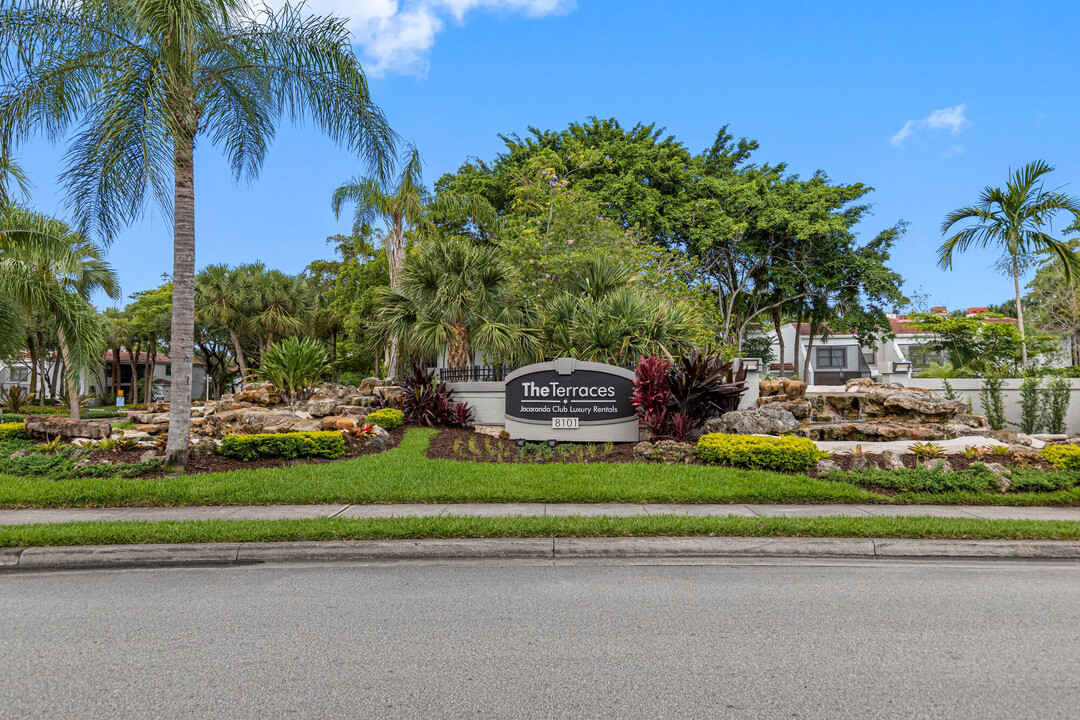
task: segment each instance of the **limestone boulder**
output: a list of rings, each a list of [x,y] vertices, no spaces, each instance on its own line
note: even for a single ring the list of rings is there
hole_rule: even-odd
[[[152,423],[136,424],[135,428],[137,433],[144,433],[148,435],[155,435],[168,430],[168,422],[163,423]]]
[[[381,427],[375,426],[373,436],[367,439],[364,445],[365,450],[377,452],[381,452],[392,447],[394,443],[392,435],[387,431]]]
[[[344,430],[356,427],[357,421],[352,418],[332,416],[322,417],[321,424],[321,430],[325,431],[338,430]]]
[[[339,398],[335,397],[317,396],[313,396],[307,403],[307,412],[314,417],[322,417],[334,415],[339,407],[343,404]]]
[[[211,438],[201,437],[192,441],[189,451],[190,458],[197,459],[211,456],[216,453],[219,446],[217,442]]]
[[[67,441],[77,438],[87,438],[93,440],[99,440],[108,438],[112,431],[110,422],[103,420],[72,419],[67,417],[47,416],[29,416],[23,421],[29,437],[39,439],[52,439],[58,436]]]
[[[759,381],[759,395],[762,397],[767,397],[777,395],[782,392],[782,387],[780,379],[763,379]]]
[[[257,406],[267,407],[281,404],[283,401],[281,395],[276,392],[269,392],[265,390],[244,390],[234,394],[233,401],[250,403]]]
[[[706,422],[704,429],[705,433],[756,434],[778,435],[795,431],[800,427],[800,423],[790,411],[771,404],[762,407],[732,411]]]
[[[669,464],[686,464],[691,462],[694,456],[694,446],[689,443],[685,443],[672,440],[661,440],[654,443],[644,441],[634,446],[634,459],[641,462]]]
[[[155,424],[166,423],[170,420],[167,412],[158,412],[152,413],[148,412],[144,413],[139,412],[130,414],[129,420],[137,424]]]
[[[881,461],[883,469],[888,470],[894,470],[901,469],[905,467],[900,453],[893,450],[884,450],[881,455]]]
[[[829,472],[839,470],[839,465],[833,460],[828,458],[824,458],[818,461],[813,468],[815,474],[820,475]]]
[[[796,400],[805,396],[807,388],[807,383],[794,379],[784,378],[781,382],[783,393],[787,396],[789,400]]]
[[[852,459],[850,469],[852,471],[859,471],[876,470],[878,467],[873,457],[868,453],[861,453],[853,456]]]

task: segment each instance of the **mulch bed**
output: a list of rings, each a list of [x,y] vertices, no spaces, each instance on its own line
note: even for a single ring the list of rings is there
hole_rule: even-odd
[[[188,460],[186,468],[188,473],[210,473],[267,468],[279,468],[302,464],[323,464],[352,459],[377,452],[372,449],[364,449],[358,452],[349,453],[339,458],[299,458],[288,460],[272,458],[264,458],[248,461],[217,455]],[[137,463],[148,448],[142,447],[135,450],[120,452],[94,450],[87,457],[94,463],[108,462],[112,464],[127,463]],[[406,428],[400,427],[390,432],[393,441],[392,448],[401,442]],[[164,472],[159,470],[138,477],[162,477]],[[156,459],[163,460],[164,456],[159,454]]]
[[[633,443],[619,443],[611,445],[611,451],[604,453],[604,443],[561,443],[553,453],[548,451],[545,443],[528,443],[525,453],[519,454],[521,450],[512,440],[497,438],[477,433],[470,429],[460,428],[447,428],[441,430],[430,442],[427,452],[428,459],[443,459],[473,462],[543,464],[580,462],[585,463],[625,463],[633,461]],[[477,452],[472,452],[469,443],[471,439]],[[591,457],[588,451],[589,445],[595,448]]]

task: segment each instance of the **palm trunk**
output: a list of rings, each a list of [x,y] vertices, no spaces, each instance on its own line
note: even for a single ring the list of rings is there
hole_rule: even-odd
[[[44,340],[44,335],[40,330],[37,335],[38,360],[40,367],[39,379],[41,384],[40,391],[34,390],[39,393],[38,398],[38,404],[44,404],[46,396],[47,369],[46,362],[47,352]]]
[[[129,364],[131,371],[130,389],[131,393],[130,404],[134,405],[138,404],[139,400],[138,367],[138,359],[141,354],[141,341],[135,347],[129,350]]]
[[[242,380],[248,375],[245,357],[237,334],[234,329],[229,328],[229,333],[233,343]]]
[[[1019,281],[1019,270],[1016,255],[1012,257],[1014,283],[1016,296],[1017,316],[1021,338],[1022,362],[1022,370],[1026,370],[1028,365],[1028,355],[1026,341],[1025,327],[1020,288]]]
[[[151,357],[154,351],[156,339],[152,337],[148,344],[148,350],[143,364],[144,368],[143,389],[143,396],[148,403],[153,400],[152,393],[152,389],[153,375],[151,367]]]
[[[451,368],[465,368],[468,364],[468,353],[466,331],[464,325],[458,324],[455,327],[455,337],[449,352],[448,363]]]
[[[193,128],[190,136],[174,136],[174,251],[172,325],[170,348],[173,366],[166,458],[166,474],[172,476],[183,474],[188,458],[190,424],[194,334],[194,281],[195,247],[194,221]]]
[[[116,344],[113,348],[112,375],[112,394],[117,395],[120,388],[120,371],[121,369],[119,360],[120,354],[120,345]]]
[[[32,395],[37,392],[38,369],[37,358],[37,349],[32,334],[28,333],[27,336],[28,350],[30,358],[31,372],[28,395]]]
[[[79,419],[80,402],[77,373],[70,361],[70,350],[63,328],[57,328],[60,351],[64,367],[63,378],[68,397],[69,410],[71,419]]]
[[[800,379],[799,374],[799,368],[801,344],[801,330],[803,322],[803,312],[800,308],[795,327],[794,353],[793,368],[793,375],[794,379]]]
[[[783,376],[785,353],[785,345],[782,333],[781,315],[778,307],[773,312],[773,317],[774,327],[777,334],[779,349],[779,364],[781,377]],[[767,374],[769,369],[767,367],[764,369]]]
[[[396,216],[393,220],[390,236],[391,245],[388,254],[390,287],[393,292],[400,292],[400,274],[404,261],[403,239],[404,235],[404,217]],[[394,336],[391,340],[390,354],[388,360],[388,378],[397,378],[400,351],[398,339]]]

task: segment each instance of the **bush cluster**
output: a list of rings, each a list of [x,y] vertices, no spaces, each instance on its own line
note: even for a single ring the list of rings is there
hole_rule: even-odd
[[[83,411],[79,414],[81,419],[111,419],[120,417],[120,413],[115,410],[91,410],[87,411]]]
[[[313,457],[336,458],[347,454],[343,433],[336,431],[324,431],[322,432],[302,432],[271,434],[227,435],[223,438],[220,450],[222,455],[242,460],[253,460],[260,457],[287,459],[302,457]]]
[[[771,437],[717,433],[702,435],[697,444],[697,456],[707,462],[748,468],[795,472],[807,470],[826,454],[817,449],[816,445],[809,439],[792,437]]]
[[[971,469],[949,472],[922,467],[913,469],[903,468],[892,470],[871,470],[850,472],[834,471],[825,475],[827,479],[854,484],[863,487],[880,488],[902,492],[921,493],[970,492],[986,492],[997,489],[995,476],[982,465],[973,465]]]
[[[108,477],[113,478],[136,477],[160,470],[163,464],[159,459],[138,463],[96,464],[76,468],[75,464],[81,455],[74,455],[75,448],[68,446],[54,453],[35,452],[23,457],[10,457],[16,450],[35,447],[33,443],[27,441],[0,441],[0,472],[46,480],[60,480],[78,478]]]
[[[1042,457],[1060,470],[1080,470],[1080,446],[1070,445],[1048,445],[1039,451]]]
[[[0,424],[0,441],[20,439],[28,439],[24,423],[20,422],[7,422]]]
[[[25,420],[26,416],[25,414],[9,413],[0,413],[0,423],[6,424],[9,423],[21,423]]]
[[[368,414],[365,418],[365,422],[378,426],[388,431],[392,431],[403,424],[404,420],[404,415],[402,411],[394,408],[383,408]]]

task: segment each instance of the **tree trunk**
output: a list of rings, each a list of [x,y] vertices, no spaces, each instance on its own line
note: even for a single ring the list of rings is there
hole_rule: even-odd
[[[59,354],[54,354],[53,370],[51,379],[49,382],[49,390],[54,400],[58,394],[59,380],[59,376],[61,365]]]
[[[68,398],[70,417],[74,419],[79,419],[80,401],[77,372],[70,362],[70,350],[63,328],[57,328],[60,351],[64,367],[63,378]]]
[[[138,359],[141,354],[141,341],[133,348],[129,348],[129,365],[131,369],[130,394],[130,404],[134,405],[138,404],[139,398],[138,371]]]
[[[1026,370],[1028,366],[1028,355],[1026,341],[1025,326],[1019,281],[1019,271],[1017,257],[1014,255],[1012,259],[1014,283],[1016,296],[1017,318],[1021,337],[1022,363],[1021,370]]]
[[[117,395],[120,388],[121,367],[119,358],[120,356],[120,345],[117,343],[113,348],[112,373],[112,394]]]
[[[803,311],[801,308],[797,317],[795,328],[793,371],[793,377],[800,380],[799,373],[799,368],[801,344],[801,330],[803,322]]]
[[[783,376],[785,353],[785,343],[782,334],[782,324],[780,311],[777,307],[772,313],[773,317],[774,327],[777,334],[779,349],[779,364],[781,377]],[[769,368],[763,368],[767,374]]]
[[[190,425],[194,332],[194,273],[195,259],[193,141],[195,131],[192,127],[190,136],[174,136],[174,250],[172,321],[170,349],[172,360],[169,424],[166,453],[166,474],[172,476],[183,474],[188,458]]]
[[[156,367],[157,341],[156,337],[152,337],[149,343],[145,366],[144,389],[143,394],[147,402],[153,402],[153,386]]]
[[[245,357],[237,334],[234,329],[229,328],[229,333],[233,343],[242,382],[247,375],[247,369]]]
[[[39,378],[41,384],[40,391],[34,390],[39,393],[38,398],[38,405],[44,404],[46,396],[46,383],[48,379],[46,360],[47,356],[47,350],[45,344],[43,331],[37,331],[37,337],[38,359],[40,366]]]
[[[331,332],[331,380],[333,383],[337,383],[339,378],[337,366],[337,331],[335,330]]]
[[[816,328],[814,323],[811,323],[810,328],[810,333],[806,350],[805,357],[803,361],[803,367],[801,379],[805,382],[809,383],[809,368],[813,345],[817,328]]]
[[[37,349],[32,334],[28,333],[27,336],[28,350],[30,358],[31,372],[28,395],[32,395],[37,392],[38,369],[37,360]]]
[[[400,292],[400,272],[404,262],[404,217],[396,214],[393,219],[390,237],[390,246],[388,254],[390,287],[393,292]],[[397,378],[400,352],[398,339],[394,336],[391,340],[390,354],[388,360],[388,378]]]
[[[449,350],[448,363],[451,368],[465,368],[468,364],[468,352],[466,330],[464,325],[459,324],[455,326],[455,337]]]

